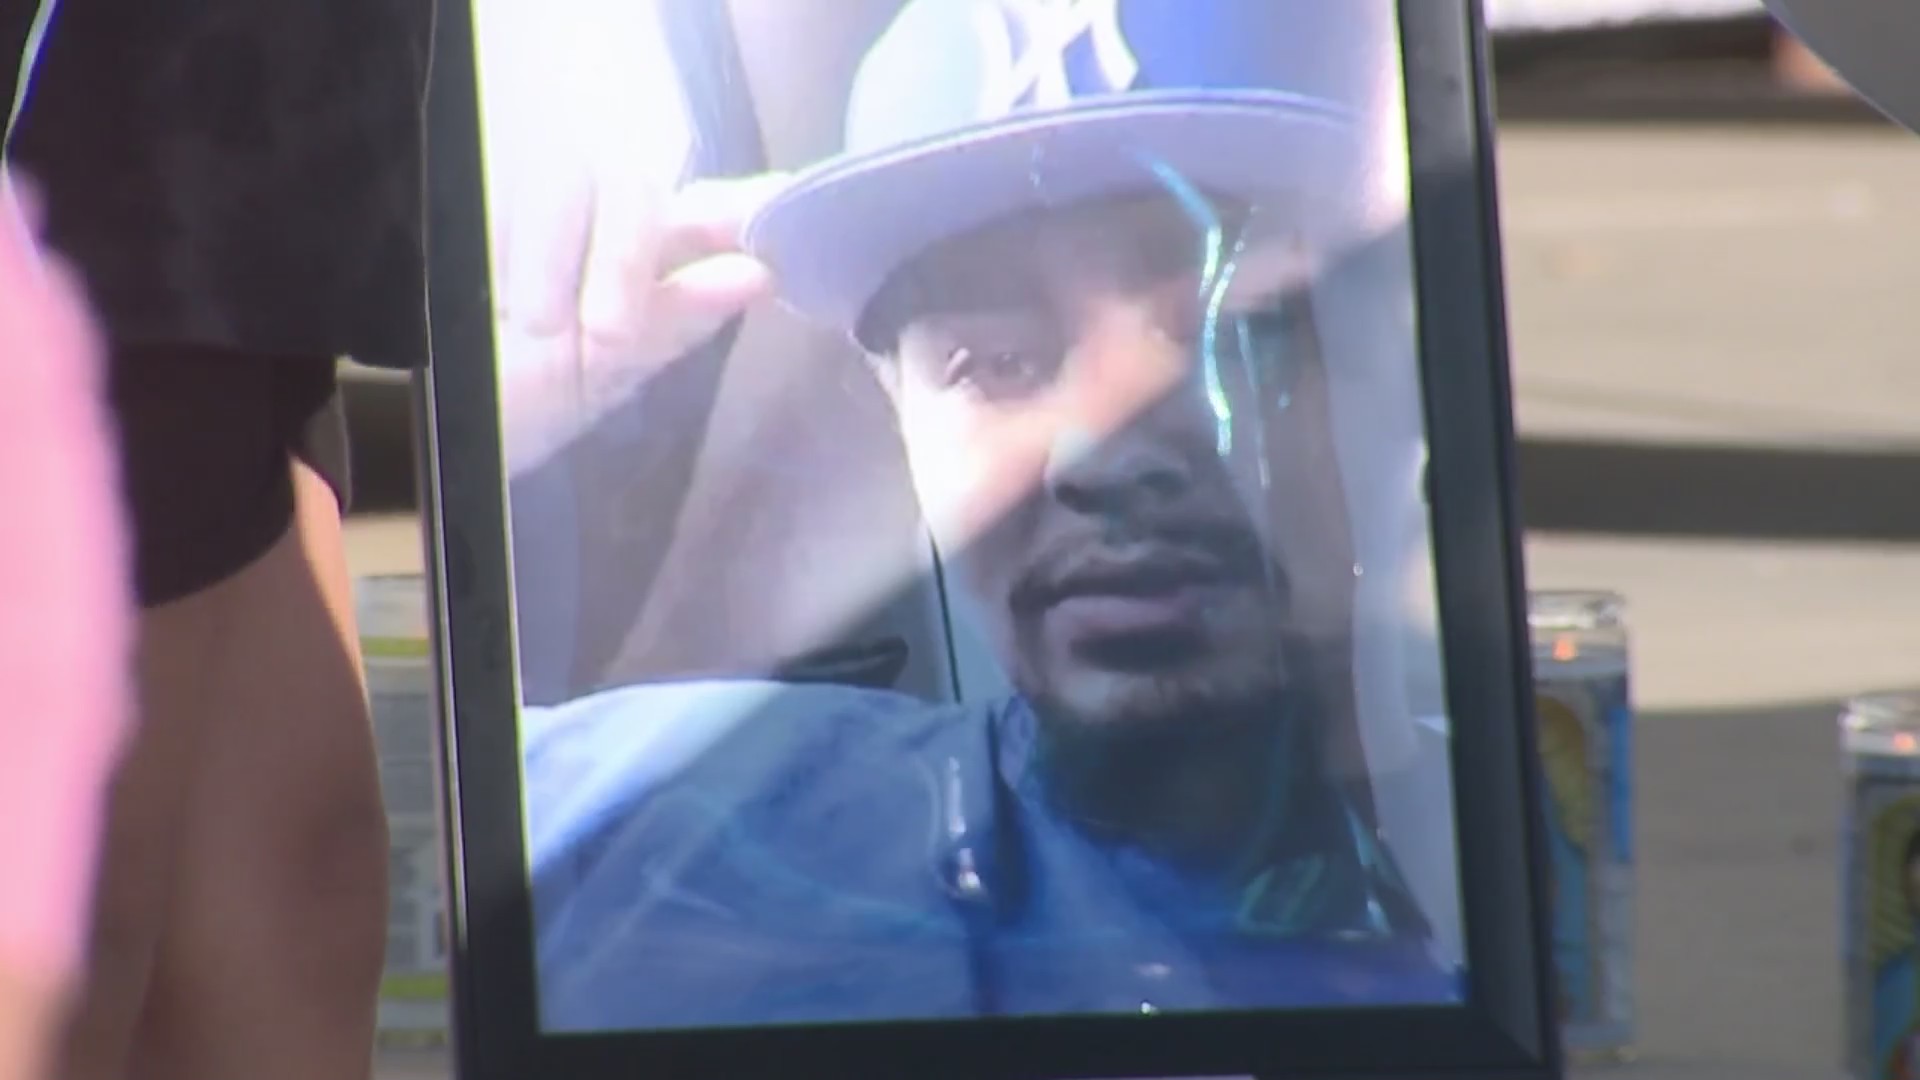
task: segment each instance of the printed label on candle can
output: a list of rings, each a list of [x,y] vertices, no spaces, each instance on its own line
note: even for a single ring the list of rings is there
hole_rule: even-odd
[[[1920,762],[1908,757],[1858,755],[1849,762],[1852,779],[1844,828],[1843,926],[1849,1071],[1860,1080],[1906,1080],[1920,1077]]]
[[[1585,656],[1576,662],[1539,660],[1536,672],[1536,710],[1543,767],[1553,911],[1553,937],[1559,1009],[1567,1051],[1579,1060],[1625,1055],[1633,1038],[1632,959],[1631,714],[1626,661],[1623,653],[1615,661],[1603,656]]]

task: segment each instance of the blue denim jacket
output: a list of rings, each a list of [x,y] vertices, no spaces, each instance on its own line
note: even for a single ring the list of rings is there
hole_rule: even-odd
[[[1424,927],[1388,857],[1343,806],[1335,808],[1311,854],[1278,863],[1234,904],[1222,904],[1143,857],[1100,845],[1057,817],[1016,775],[1033,716],[1021,700],[947,707],[892,693],[836,686],[730,681],[642,686],[611,691],[525,716],[526,783],[542,1016],[547,1030],[578,1031],[1007,1015],[1450,1003],[1460,999],[1461,977],[1433,963]]]

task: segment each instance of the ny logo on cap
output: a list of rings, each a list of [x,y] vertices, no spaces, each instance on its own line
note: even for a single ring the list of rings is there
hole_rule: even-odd
[[[991,51],[1006,58],[1004,66],[996,66],[985,89],[985,104],[993,115],[1003,115],[1017,109],[1062,107],[1078,97],[1129,90],[1139,76],[1140,66],[1119,22],[1119,0],[996,0],[996,13],[987,15],[983,29],[992,41]]]

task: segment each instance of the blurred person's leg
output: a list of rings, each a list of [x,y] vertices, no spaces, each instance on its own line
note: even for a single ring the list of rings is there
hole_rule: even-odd
[[[11,153],[47,189],[49,242],[80,264],[116,349],[114,376],[142,562],[138,734],[113,791],[87,992],[67,1046],[71,1080],[127,1076],[342,1078],[367,1074],[384,931],[386,848],[366,706],[356,661],[336,483],[344,482],[333,357],[402,366],[425,362],[421,115],[432,0],[58,0]]]
[[[372,1046],[386,922],[387,833],[355,636],[339,505],[322,477],[304,464],[294,466],[295,523],[262,559],[209,593],[203,609],[215,628],[218,654],[201,698],[203,747],[194,765],[175,883],[140,1031],[133,1046],[138,1076],[197,1080],[264,1076],[328,1080],[366,1075]]]
[[[340,519],[346,489],[344,439],[331,360],[231,354],[193,348],[121,348],[113,360],[113,404],[120,420],[143,612],[139,628],[139,724],[133,747],[117,777],[109,817],[87,995],[69,1037],[67,1077],[163,1077],[352,1077],[367,1071],[384,932],[386,847],[374,751],[356,652]]]

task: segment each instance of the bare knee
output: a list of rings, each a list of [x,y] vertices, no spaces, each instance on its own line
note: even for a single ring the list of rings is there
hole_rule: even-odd
[[[312,752],[304,768],[263,755],[253,762],[259,772],[249,777],[228,771],[225,797],[209,792],[189,826],[190,856],[183,867],[201,903],[245,905],[231,917],[257,922],[265,932],[286,934],[291,949],[304,939],[311,942],[341,962],[378,955],[385,921],[389,839],[376,759],[363,705],[336,715],[303,717],[304,722],[329,726],[335,734]]]

